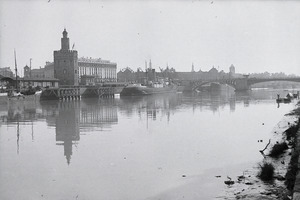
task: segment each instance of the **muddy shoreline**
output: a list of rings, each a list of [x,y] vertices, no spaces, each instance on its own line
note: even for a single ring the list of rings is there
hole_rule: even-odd
[[[262,155],[262,161],[250,169],[246,169],[237,177],[229,177],[224,182],[227,186],[226,190],[227,196],[223,199],[240,199],[263,200],[269,200],[274,199],[287,200],[292,199],[294,190],[295,181],[298,170],[298,163],[300,144],[298,141],[300,137],[299,123],[300,111],[300,100],[296,105],[295,109],[286,115],[282,121],[277,126],[281,128],[273,131],[274,137],[270,139],[269,144],[266,144],[266,149],[259,150]],[[268,181],[264,180],[259,176],[263,173],[262,168],[266,163],[274,167],[273,173]],[[287,143],[287,149],[275,156],[270,156],[273,147],[280,143]],[[300,185],[295,187],[300,187]]]

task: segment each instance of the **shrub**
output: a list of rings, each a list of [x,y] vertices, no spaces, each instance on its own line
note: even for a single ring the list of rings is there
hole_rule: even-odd
[[[273,179],[274,173],[274,166],[270,163],[265,163],[262,165],[260,165],[260,171],[258,176],[261,180],[265,181],[269,181]]]
[[[291,113],[289,113],[285,115],[291,115],[289,116],[294,115],[298,115],[299,117],[300,113],[300,107],[299,107],[295,109],[290,112]],[[295,105],[300,106],[300,101]]]
[[[275,158],[282,154],[283,152],[284,154],[284,151],[288,149],[288,144],[287,146],[286,142],[281,142],[283,143],[278,143],[273,146],[270,152],[269,156]]]
[[[296,136],[296,134],[299,128],[299,124],[295,125],[293,125],[288,128],[285,132],[287,140],[290,141],[290,140],[295,138]]]

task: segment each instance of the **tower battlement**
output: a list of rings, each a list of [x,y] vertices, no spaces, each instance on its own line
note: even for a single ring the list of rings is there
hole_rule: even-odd
[[[78,54],[76,50],[70,50],[69,46],[69,42],[68,33],[65,28],[63,32],[63,36],[61,39],[61,49],[53,52],[54,58],[54,77],[58,79],[59,79],[59,84],[62,85],[79,85],[78,76]]]

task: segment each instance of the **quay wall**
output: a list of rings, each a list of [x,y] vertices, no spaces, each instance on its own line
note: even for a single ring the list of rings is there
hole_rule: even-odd
[[[115,94],[118,94],[122,91],[123,87],[62,87],[58,88],[49,88],[45,90],[42,92],[40,100],[75,100],[83,98],[113,98]]]

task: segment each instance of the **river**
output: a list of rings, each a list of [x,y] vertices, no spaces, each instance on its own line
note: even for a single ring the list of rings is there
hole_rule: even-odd
[[[286,94],[286,91],[274,90],[255,90],[244,93],[237,93],[228,90],[217,93],[188,94],[179,94],[126,98],[104,99],[83,99],[79,101],[49,101],[37,103],[32,102],[20,104],[0,105],[0,199],[12,200],[57,199],[65,200],[78,199],[96,200],[100,199],[111,200],[194,199],[203,200],[215,198],[226,189],[224,182],[227,176],[234,176],[240,174],[245,169],[255,165],[262,160],[259,150],[264,148],[268,141],[273,135],[274,127],[278,125],[283,116],[294,108],[296,101],[289,104],[277,104],[275,100],[277,93]]]

